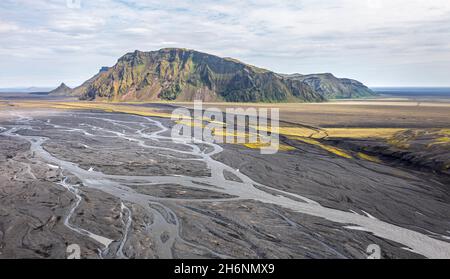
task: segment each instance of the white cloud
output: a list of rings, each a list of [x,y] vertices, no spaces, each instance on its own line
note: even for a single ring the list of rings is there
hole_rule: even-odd
[[[42,67],[42,72],[46,72],[54,85],[63,80],[70,80],[74,83],[80,83],[105,63],[110,66],[124,53],[135,49],[150,50],[174,46],[192,48],[223,56],[235,57],[249,63],[282,72],[333,72],[340,76],[354,77],[373,85],[385,84],[450,85],[450,81],[441,78],[443,69],[450,75],[450,46],[450,0],[304,0],[226,0],[222,1],[206,0],[195,1],[179,0],[158,1],[154,0],[81,0],[81,9],[69,9],[65,0],[5,0],[0,2],[0,31],[2,38],[0,45],[0,86],[15,86],[24,84],[8,84],[8,75],[15,76],[19,74],[4,70],[1,66],[28,63]],[[31,85],[45,85],[41,74],[28,76],[22,71],[23,79]],[[60,64],[66,60],[68,70],[53,69],[52,64]]]
[[[18,26],[13,23],[4,22],[0,21],[0,33],[14,32],[18,30],[19,28]]]

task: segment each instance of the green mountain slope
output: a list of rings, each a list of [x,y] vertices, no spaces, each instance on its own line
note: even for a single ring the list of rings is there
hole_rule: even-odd
[[[323,74],[316,74],[304,75],[298,74],[288,75],[284,75],[286,78],[300,81],[306,83],[316,92],[328,99],[332,99],[355,98],[375,96],[376,94],[370,89],[366,86],[360,82],[355,80],[343,78],[343,79],[338,78],[329,73]]]
[[[322,89],[329,87],[324,85],[318,86],[309,79],[300,78],[300,75],[291,76],[278,74],[270,71],[252,66],[230,58],[222,58],[192,50],[172,48],[149,52],[136,51],[125,55],[118,60],[117,64],[110,68],[106,68],[72,92],[84,100],[104,99],[112,101],[148,101],[165,100],[188,101],[199,99],[206,101],[252,102],[318,102],[323,101],[333,95]],[[351,84],[361,84],[355,81],[335,79],[330,87],[341,90],[334,95],[351,96],[360,96],[373,93],[368,91],[360,90]],[[324,79],[324,83],[330,82]]]

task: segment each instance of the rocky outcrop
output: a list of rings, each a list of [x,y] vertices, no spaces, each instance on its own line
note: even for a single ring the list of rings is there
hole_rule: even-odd
[[[70,96],[72,93],[72,89],[63,83],[60,86],[53,90],[49,92],[49,95],[56,96]]]

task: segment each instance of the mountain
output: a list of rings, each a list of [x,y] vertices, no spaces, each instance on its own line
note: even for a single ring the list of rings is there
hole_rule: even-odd
[[[60,86],[53,90],[49,92],[49,95],[58,96],[70,96],[72,93],[72,89],[63,83]]]
[[[94,81],[98,79],[102,73],[108,72],[110,68],[105,66],[101,68],[98,73],[88,80],[86,81],[80,86],[73,89],[71,95],[80,97],[80,99],[87,99],[84,97],[88,89],[94,82]]]
[[[110,68],[103,68],[99,73],[79,87],[74,89],[73,94],[85,100],[102,99],[112,101],[149,101],[164,100],[191,101],[198,98],[207,101],[249,102],[319,102],[324,101],[331,96],[343,97],[369,95],[375,94],[366,87],[357,81],[327,77],[317,75],[308,77],[300,75],[284,75],[243,63],[235,59],[218,57],[213,55],[185,49],[170,48],[157,51],[147,52],[136,51],[125,55],[118,60],[117,64]],[[368,91],[360,90],[359,85],[368,89]]]
[[[328,99],[334,99],[355,98],[375,96],[377,94],[360,82],[355,80],[343,78],[338,78],[329,73],[319,74],[302,75],[300,74],[284,75],[286,78],[300,81],[306,83],[316,92]]]

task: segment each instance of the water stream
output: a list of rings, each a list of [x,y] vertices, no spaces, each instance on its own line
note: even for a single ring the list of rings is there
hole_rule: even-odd
[[[19,138],[30,142],[32,151],[46,163],[57,166],[63,170],[77,177],[85,187],[101,190],[118,198],[122,201],[122,213],[125,219],[123,237],[116,256],[124,258],[123,249],[130,230],[132,211],[123,204],[137,204],[148,210],[155,217],[149,231],[154,237],[156,253],[159,258],[173,258],[172,249],[176,240],[192,246],[180,237],[181,224],[173,211],[162,202],[169,201],[181,203],[194,202],[225,202],[241,200],[253,200],[268,204],[274,204],[301,213],[323,218],[333,222],[341,223],[344,228],[366,231],[383,238],[402,244],[405,248],[429,258],[450,258],[450,243],[444,242],[418,232],[404,228],[379,220],[368,214],[364,215],[324,207],[312,200],[299,195],[282,191],[257,183],[241,172],[214,159],[213,156],[223,151],[222,147],[216,144],[197,140],[193,142],[184,139],[175,139],[178,148],[152,146],[147,144],[148,140],[159,142],[173,142],[171,137],[164,134],[170,130],[160,122],[152,118],[136,116],[137,122],[129,121],[121,121],[107,118],[108,114],[94,114],[88,118],[115,124],[115,126],[130,129],[127,124],[138,124],[143,128],[127,134],[125,130],[118,131],[96,126],[91,124],[82,126],[107,134],[105,136],[126,140],[143,148],[166,151],[175,154],[192,156],[196,160],[204,162],[212,175],[208,177],[195,177],[175,175],[169,176],[143,176],[109,175],[93,169],[85,170],[74,163],[60,159],[46,151],[42,146],[49,138],[34,136],[23,136],[16,132],[20,130],[33,129],[33,121],[40,121],[29,117],[20,116],[17,122],[17,126],[3,132],[3,135]],[[139,193],[128,186],[141,187],[160,184],[182,185],[187,187],[218,192],[232,196],[234,198],[200,199],[162,198]],[[81,201],[76,187],[64,181],[60,184],[77,197],[77,201],[67,216],[65,224],[74,231],[94,239],[107,248],[113,240],[92,234],[85,230],[74,227],[69,223],[70,218]],[[45,124],[72,133],[81,133],[86,137],[99,137],[82,128],[72,128],[41,121],[41,125]],[[225,178],[224,172],[229,172],[239,178],[242,182],[230,181]],[[207,145],[211,150],[207,152],[201,149],[198,144]],[[202,247],[220,258],[226,256]],[[144,132],[150,128],[159,128],[154,132]],[[269,189],[277,195],[262,190]]]

